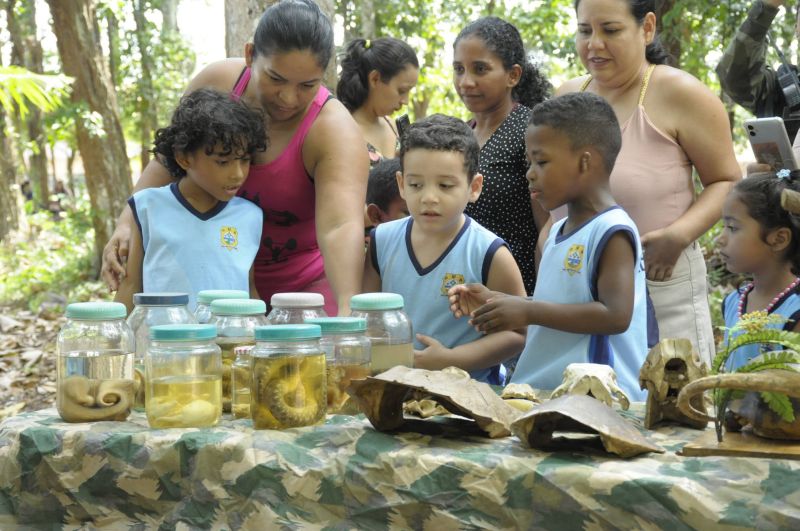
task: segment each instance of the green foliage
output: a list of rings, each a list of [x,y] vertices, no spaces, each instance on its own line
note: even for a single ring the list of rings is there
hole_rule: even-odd
[[[760,395],[770,409],[779,415],[785,422],[793,422],[795,418],[793,406],[790,400],[786,395],[770,392],[761,392]]]
[[[73,209],[56,216],[48,211],[33,212],[28,219],[29,228],[24,232],[13,233],[3,240],[0,246],[0,304],[25,304],[34,310],[48,292],[72,298],[74,289],[87,289],[85,283],[92,275],[92,262],[94,238],[88,196],[83,196],[76,201]]]
[[[10,113],[14,112],[14,104],[18,107],[21,118],[26,118],[30,104],[46,112],[53,111],[62,104],[62,99],[66,95],[71,78],[63,75],[53,75],[37,74],[18,66],[0,67],[0,104],[6,112]]]

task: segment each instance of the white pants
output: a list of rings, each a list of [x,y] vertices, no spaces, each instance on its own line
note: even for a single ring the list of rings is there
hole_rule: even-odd
[[[700,355],[700,359],[710,366],[715,352],[714,338],[708,301],[707,271],[701,247],[695,241],[681,253],[673,269],[672,277],[665,281],[646,281],[654,307],[659,329],[659,338],[688,338]]]

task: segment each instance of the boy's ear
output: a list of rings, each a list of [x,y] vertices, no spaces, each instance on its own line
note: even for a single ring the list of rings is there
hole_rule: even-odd
[[[773,230],[767,235],[767,242],[774,252],[783,252],[791,243],[792,237],[792,233],[790,229],[786,227],[780,227]]]
[[[581,154],[579,164],[580,173],[585,173],[589,170],[590,164],[592,161],[592,154],[587,151]]]
[[[406,199],[404,189],[404,179],[403,175],[401,171],[397,171],[396,174],[396,179],[399,191],[400,197],[401,197],[405,200]]]
[[[469,185],[470,189],[469,202],[473,203],[478,200],[482,191],[483,176],[479,173],[476,173],[473,178]]]
[[[382,211],[375,203],[371,203],[367,205],[366,212],[368,218],[372,226],[376,226],[382,223]]]
[[[190,166],[190,161],[189,157],[185,152],[181,151],[175,151],[174,157],[179,166],[184,170],[188,170]]]

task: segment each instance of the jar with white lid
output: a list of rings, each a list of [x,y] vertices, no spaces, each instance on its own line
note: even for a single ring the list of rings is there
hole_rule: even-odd
[[[277,293],[272,296],[270,302],[271,310],[267,317],[268,324],[302,324],[308,319],[322,317],[327,317],[324,307],[324,298],[322,294],[301,292],[295,293],[286,292],[288,293]]]

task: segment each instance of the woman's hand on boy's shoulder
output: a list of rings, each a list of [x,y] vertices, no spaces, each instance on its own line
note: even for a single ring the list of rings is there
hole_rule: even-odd
[[[525,297],[512,296],[495,292],[493,297],[489,298],[486,303],[472,312],[470,323],[479,332],[486,334],[504,331],[517,331],[525,329],[530,323],[527,315],[530,308],[530,302]]]

